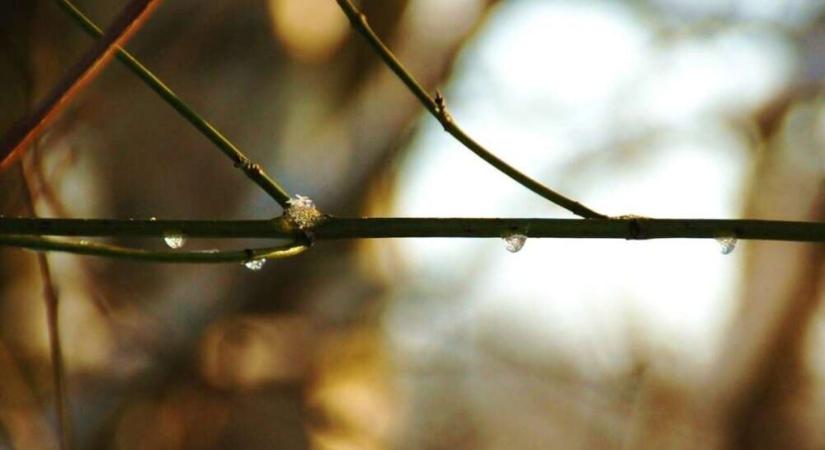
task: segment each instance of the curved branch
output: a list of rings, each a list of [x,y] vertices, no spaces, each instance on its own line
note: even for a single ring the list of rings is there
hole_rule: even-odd
[[[547,187],[523,173],[496,156],[461,129],[453,119],[446,107],[446,103],[442,95],[437,92],[435,97],[431,97],[371,28],[368,23],[366,16],[362,13],[348,0],[337,0],[339,5],[348,18],[354,29],[360,33],[385,63],[418,99],[423,106],[440,122],[445,131],[482,159],[515,181],[537,194],[579,216],[589,219],[603,219],[608,217]]]
[[[22,248],[37,251],[54,251],[85,255],[124,259],[135,261],[166,263],[215,263],[246,262],[252,260],[263,260],[284,258],[297,255],[308,249],[308,244],[292,244],[274,247],[223,251],[217,250],[182,251],[153,251],[105,244],[84,242],[77,242],[32,236],[10,235],[0,235],[0,245]]]

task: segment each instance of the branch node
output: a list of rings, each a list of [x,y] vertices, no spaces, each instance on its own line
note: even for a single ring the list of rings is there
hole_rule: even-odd
[[[303,230],[303,234],[307,245],[310,247],[314,246],[314,244],[316,240],[316,235],[314,231],[310,230]]]
[[[300,195],[295,195],[293,199],[288,200],[288,207],[285,212],[284,215],[291,224],[298,227],[301,230],[305,230],[317,224],[323,217],[322,213],[317,209],[313,201],[308,197]]]
[[[237,161],[234,162],[234,167],[237,168],[242,168],[249,164],[249,159],[244,156],[240,156]]]
[[[612,219],[628,221],[628,240],[640,240],[647,239],[647,237],[644,233],[641,221],[648,220],[651,218],[649,217],[631,214],[617,216],[611,217]]]
[[[446,100],[440,90],[436,90],[435,93],[434,98],[436,117],[443,127],[445,131],[449,132],[449,128],[453,123],[453,119],[451,115],[447,109]]]
[[[436,110],[440,113],[446,109],[446,101],[443,95],[440,90],[436,89],[434,97],[434,101],[436,106]]]

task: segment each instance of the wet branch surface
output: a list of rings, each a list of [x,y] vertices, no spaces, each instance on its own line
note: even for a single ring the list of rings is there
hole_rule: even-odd
[[[630,216],[609,218],[553,191],[528,177],[495,156],[465,133],[453,120],[440,93],[429,95],[368,25],[366,17],[348,0],[336,0],[352,24],[388,66],[450,134],[487,162],[534,192],[586,219],[492,218],[342,218],[327,216],[319,223],[302,230],[282,217],[270,220],[224,221],[177,220],[173,221],[144,220],[0,218],[0,245],[18,247],[41,251],[57,251],[129,259],[138,261],[207,263],[243,261],[293,256],[305,250],[315,240],[375,238],[498,238],[519,233],[532,238],[592,238],[637,240],[671,238],[725,238],[825,242],[825,224],[762,220],[657,219]],[[147,9],[157,3],[152,0],[133,0],[122,15],[103,36],[93,52],[78,64],[79,80],[85,80],[114,53],[146,83],[216,144],[239,168],[288,210],[291,202],[287,193],[210,125],[192,110],[136,59],[119,46],[142,16],[140,6]],[[289,239],[290,243],[277,247],[195,251],[155,251],[84,241],[70,241],[56,237],[78,236],[89,237],[131,237],[164,238],[172,233],[203,238],[232,238]],[[27,136],[35,136],[48,114],[54,113],[80,83],[76,80],[67,87],[62,83],[55,88],[59,98],[51,106],[46,102],[46,115],[29,128]],[[89,33],[100,36],[100,30],[67,0],[57,0]]]
[[[48,219],[28,218],[0,218],[0,245],[46,251],[56,251],[123,258],[141,261],[170,262],[232,262],[252,259],[291,256],[307,249],[304,239],[309,236],[313,241],[373,238],[499,238],[514,234],[522,234],[532,238],[583,238],[639,240],[677,238],[707,239],[725,238],[811,242],[825,242],[825,223],[758,220],[615,218],[608,219],[484,218],[340,218],[327,216],[317,225],[301,230],[285,219],[233,221],[171,220]],[[155,251],[125,248],[90,242],[60,240],[53,237],[134,237],[163,239],[172,233],[194,238],[234,238],[289,239],[294,243],[275,248],[216,251]]]

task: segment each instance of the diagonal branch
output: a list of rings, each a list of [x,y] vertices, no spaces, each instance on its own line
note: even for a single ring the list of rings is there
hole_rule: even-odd
[[[72,432],[70,410],[66,385],[65,364],[62,345],[59,332],[59,299],[53,279],[49,262],[45,253],[38,253],[37,258],[43,289],[43,296],[45,301],[51,361],[55,400],[55,407],[58,427],[59,445],[60,450],[68,450],[72,448]],[[20,168],[21,181],[25,195],[24,201],[30,214],[36,217],[35,204],[35,197],[32,192],[28,177],[21,161]]]
[[[535,193],[579,216],[589,219],[603,219],[607,217],[547,187],[518,170],[496,156],[468,135],[454,120],[446,108],[446,103],[441,93],[436,93],[435,97],[430,96],[418,82],[369,26],[366,16],[355,7],[350,0],[337,0],[339,5],[350,21],[354,29],[360,33],[384,62],[399,78],[418,99],[423,106],[438,120],[447,132],[482,159],[509,177]]]
[[[260,165],[253,162],[239,149],[211,124],[188,105],[170,88],[128,51],[118,46],[116,50],[116,57],[185,119],[205,136],[233,162],[235,167],[243,171],[245,175],[261,188],[284,208],[288,208],[289,195],[285,189],[265,172]],[[101,29],[69,0],[56,0],[59,6],[71,16],[91,37],[100,38],[104,35]]]
[[[116,48],[126,42],[151,14],[159,4],[161,0],[132,0],[122,11],[100,40],[90,49],[35,107],[29,114],[18,121],[7,131],[0,142],[0,173],[7,169],[18,160],[35,139],[53,119],[57,117],[70,100],[88,84],[110,60]]]

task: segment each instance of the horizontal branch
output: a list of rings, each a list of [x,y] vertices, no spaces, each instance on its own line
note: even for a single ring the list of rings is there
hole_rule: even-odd
[[[188,237],[205,238],[286,238],[300,241],[306,232],[316,240],[374,238],[497,238],[511,234],[523,234],[532,238],[589,238],[637,240],[671,238],[704,238],[733,237],[744,239],[814,242],[825,242],[825,223],[760,220],[672,219],[658,219],[635,217],[600,219],[498,218],[347,218],[327,217],[318,224],[301,232],[284,219],[233,221],[172,220],[49,219],[35,218],[0,218],[0,237],[29,235],[34,236],[132,237],[161,238],[170,234],[180,234]]]

